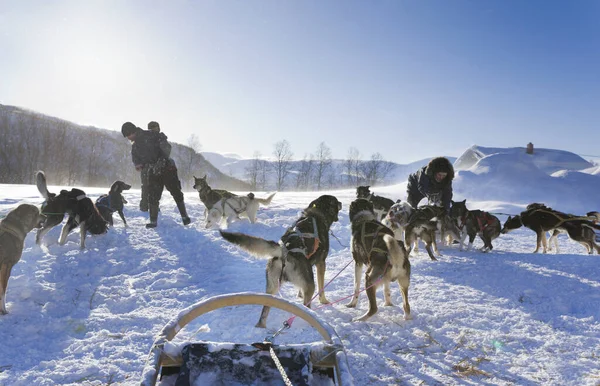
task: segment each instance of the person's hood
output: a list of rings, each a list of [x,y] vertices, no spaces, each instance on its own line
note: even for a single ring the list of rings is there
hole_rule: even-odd
[[[429,177],[433,179],[436,173],[443,172],[447,173],[445,181],[449,182],[453,180],[455,175],[453,166],[451,162],[447,158],[443,157],[436,157],[430,161],[426,167],[425,172]]]

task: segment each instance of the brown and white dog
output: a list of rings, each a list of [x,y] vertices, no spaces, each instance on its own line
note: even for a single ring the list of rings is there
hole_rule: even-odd
[[[536,248],[532,253],[537,253],[542,246],[544,254],[550,249],[546,237],[546,231],[553,231],[552,237],[556,236],[561,232],[566,232],[570,238],[586,247],[588,254],[592,254],[594,250],[600,255],[600,246],[597,244],[595,230],[600,230],[600,226],[594,222],[595,212],[591,212],[584,216],[577,216],[557,211],[540,203],[532,203],[527,206],[526,210],[515,216],[509,216],[500,232],[504,234],[524,226],[536,232],[537,237],[536,242]]]

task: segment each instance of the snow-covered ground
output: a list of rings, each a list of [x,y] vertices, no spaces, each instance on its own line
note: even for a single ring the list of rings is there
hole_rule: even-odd
[[[343,339],[355,385],[487,384],[494,385],[598,385],[600,378],[600,256],[585,254],[583,247],[560,235],[561,253],[533,254],[536,234],[523,228],[494,240],[494,252],[460,251],[454,246],[442,248],[439,261],[431,261],[423,250],[411,258],[412,274],[409,298],[414,319],[403,321],[399,288],[392,285],[393,307],[380,307],[379,313],[366,322],[351,322],[366,311],[368,301],[362,293],[357,309],[345,308],[353,286],[348,208],[356,193],[351,190],[328,192],[344,202],[339,222],[333,224],[331,246],[327,264],[326,282],[339,273],[326,289],[328,299],[340,302],[323,307],[315,300],[313,308],[321,319],[330,324]],[[216,230],[206,230],[202,221],[204,209],[196,193],[186,193],[186,202],[193,224],[183,227],[174,203],[166,191],[162,198],[158,229],[146,229],[147,214],[138,211],[139,191],[126,191],[128,228],[115,216],[115,226],[104,236],[88,236],[86,249],[80,250],[78,232],[71,233],[65,246],[58,246],[59,226],[46,235],[43,248],[35,245],[35,231],[28,235],[22,259],[13,269],[8,289],[8,314],[0,317],[0,385],[80,385],[137,384],[154,337],[180,310],[213,295],[248,291],[265,292],[265,263],[224,241]],[[175,342],[201,340],[247,343],[261,341],[290,317],[285,312],[273,310],[268,319],[268,330],[254,328],[260,312],[260,306],[240,306],[207,313],[184,328],[176,337]],[[527,184],[527,196],[517,200],[521,185],[510,185],[511,199],[482,200],[483,192],[470,197],[482,180],[496,187],[498,164],[506,165],[507,160],[496,157],[469,172],[455,181],[456,199],[467,198],[468,208],[491,210],[504,222],[507,214],[518,214],[529,199],[541,202],[554,195],[545,184],[536,189]],[[245,220],[232,224],[229,229],[277,241],[311,200],[325,192],[279,192],[269,207],[260,207],[256,225]],[[22,202],[40,204],[42,200],[34,185],[2,185],[0,191],[0,212],[2,216]],[[320,341],[318,333],[297,318],[291,328],[275,340],[279,344]],[[584,208],[588,211],[600,209],[598,196],[564,197],[565,208]],[[405,199],[405,184],[373,189],[376,195]],[[299,303],[296,290],[289,284],[282,288],[280,296]],[[521,184],[540,176],[528,167],[521,170]],[[600,178],[591,175],[584,190],[600,190]],[[85,188],[89,196],[95,198],[107,189]],[[564,177],[550,177],[563,184],[577,183]],[[376,293],[382,305],[383,297],[381,289]]]

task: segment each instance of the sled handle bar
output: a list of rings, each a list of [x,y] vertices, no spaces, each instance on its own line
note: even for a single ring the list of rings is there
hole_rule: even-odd
[[[315,312],[303,306],[301,307],[296,304],[268,294],[247,292],[214,296],[193,305],[181,311],[178,316],[165,325],[154,341],[144,368],[142,376],[142,385],[155,385],[160,367],[163,357],[163,350],[164,344],[172,340],[179,331],[194,319],[206,313],[225,307],[241,305],[260,305],[274,307],[293,314],[299,317],[315,328],[328,344],[334,344],[333,337],[335,333],[331,327],[318,319]]]

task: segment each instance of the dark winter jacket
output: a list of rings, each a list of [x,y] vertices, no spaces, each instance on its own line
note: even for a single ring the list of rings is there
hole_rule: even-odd
[[[452,181],[455,175],[453,167],[449,160],[443,157],[438,157],[431,160],[428,164],[409,176],[407,185],[408,197],[407,201],[412,205],[415,200],[418,203],[422,198],[427,197],[430,201],[437,202],[441,202],[442,206],[449,210],[453,194],[452,189]],[[435,179],[435,174],[439,172],[444,172],[448,174],[439,184]]]
[[[171,152],[171,145],[168,143],[167,138],[164,133],[158,133],[153,131],[145,130],[138,128],[136,134],[135,141],[132,147],[132,158],[134,165],[151,165],[155,164],[160,160],[168,160]]]

